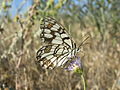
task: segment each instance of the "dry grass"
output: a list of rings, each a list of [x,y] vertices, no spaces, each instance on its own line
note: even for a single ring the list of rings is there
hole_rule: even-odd
[[[36,50],[39,49],[40,45],[39,32],[37,32],[39,27],[38,23],[36,23],[30,28],[25,27],[21,28],[19,24],[14,22],[5,22],[4,32],[0,34],[0,83],[7,83],[9,87],[19,90],[83,90],[83,87],[80,76],[78,74],[65,71],[63,69],[57,68],[54,70],[43,70],[39,67],[37,67],[35,63],[36,58]],[[98,39],[101,37],[94,34],[95,28],[91,27],[86,28],[86,30],[82,31],[79,28],[77,24],[76,24],[71,27],[73,39],[78,42],[84,34],[89,32],[90,38],[88,41],[90,43],[82,48],[85,54],[84,58],[82,60],[84,67],[85,78],[87,83],[87,90],[119,90],[120,88],[120,44],[118,43],[114,44],[113,41],[112,36],[111,38],[108,34],[108,38],[106,42],[102,42]],[[22,32],[23,34],[22,38],[21,39]]]

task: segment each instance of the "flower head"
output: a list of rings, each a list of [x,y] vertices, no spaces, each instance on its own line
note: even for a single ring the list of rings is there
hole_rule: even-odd
[[[75,57],[75,59],[70,62],[66,69],[69,71],[72,71],[82,73],[82,63],[80,59],[80,57]]]

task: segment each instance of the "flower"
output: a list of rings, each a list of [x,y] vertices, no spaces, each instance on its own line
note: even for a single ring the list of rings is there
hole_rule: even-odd
[[[80,57],[75,57],[75,59],[71,61],[67,67],[65,69],[69,71],[74,71],[75,72],[82,73],[82,63],[80,59]]]

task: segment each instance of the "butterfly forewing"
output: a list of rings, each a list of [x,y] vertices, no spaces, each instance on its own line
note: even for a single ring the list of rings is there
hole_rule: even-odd
[[[75,56],[76,52],[77,52],[76,45],[73,41],[69,36],[65,30],[65,28],[54,19],[49,17],[42,19],[42,25],[41,23],[40,28],[41,32],[40,37],[42,40],[46,45],[39,49],[37,53],[37,60],[40,64],[42,66],[46,68],[52,68],[64,65],[68,60],[68,57],[72,57]]]
[[[64,44],[68,46],[69,48],[73,48],[74,45],[72,44],[74,44],[72,40],[66,32],[64,27],[57,22],[57,21],[52,18],[45,18],[41,21],[43,22],[40,27],[41,31],[41,32],[40,36],[43,42],[50,44]]]

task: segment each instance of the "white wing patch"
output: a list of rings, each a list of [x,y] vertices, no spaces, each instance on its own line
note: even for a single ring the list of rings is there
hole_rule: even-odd
[[[57,29],[61,28],[60,27],[57,23],[52,27]]]
[[[43,35],[47,38],[52,38],[54,36],[50,34],[45,34]]]
[[[45,29],[44,32],[49,34],[51,31],[49,29]]]
[[[50,29],[53,31],[58,31],[58,29],[53,27]],[[55,25],[54,24],[54,26],[55,26]]]

